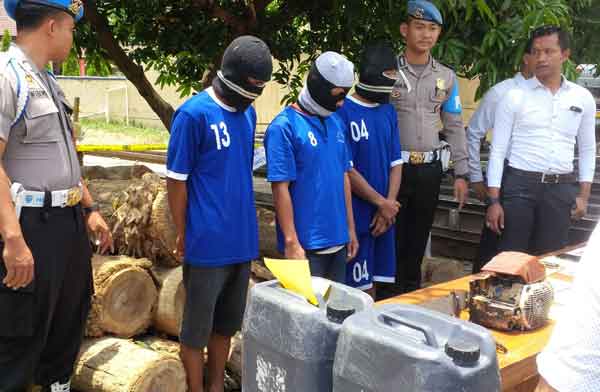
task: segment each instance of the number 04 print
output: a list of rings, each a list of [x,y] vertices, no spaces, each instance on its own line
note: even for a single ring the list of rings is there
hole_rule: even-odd
[[[361,262],[356,262],[353,267],[353,277],[355,282],[359,282],[363,280],[363,279],[368,280],[369,280],[369,274],[366,260],[364,260],[361,266]]]
[[[211,124],[210,127],[213,131],[215,135],[217,147],[217,150],[221,150],[223,146],[226,148],[230,146],[230,142],[231,142],[229,133],[228,133],[226,124],[222,121],[220,121],[218,128],[216,124]],[[221,138],[220,132],[224,135]]]
[[[369,133],[366,125],[363,119],[361,122],[360,127],[356,122],[352,121],[350,124],[351,132],[352,139],[356,142],[360,142],[361,138],[368,140],[369,136]]]

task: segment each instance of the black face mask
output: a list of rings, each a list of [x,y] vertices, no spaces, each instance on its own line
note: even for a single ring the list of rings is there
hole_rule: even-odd
[[[313,100],[325,109],[331,112],[335,112],[337,109],[337,103],[345,98],[346,95],[350,89],[345,89],[344,93],[334,96],[331,94],[331,90],[337,87],[322,76],[314,62],[307,78],[307,88]]]
[[[365,51],[362,56],[359,73],[359,82],[355,87],[356,92],[362,97],[370,101],[383,104],[389,102],[391,92],[393,86],[396,82],[398,73],[398,68],[397,59],[392,47],[385,44],[377,44],[368,47]]]
[[[247,98],[241,95],[231,88],[221,79],[218,76],[213,79],[212,86],[218,95],[229,105],[235,108],[239,111],[244,111],[253,103],[255,99]],[[259,95],[263,92],[261,87],[260,91],[255,92]]]
[[[230,105],[241,111],[245,110],[264,90],[264,86],[258,86],[250,82],[249,78],[265,82],[270,80],[272,72],[272,60],[270,51],[266,44],[261,40],[252,36],[242,36],[237,38],[229,45],[225,51],[222,62],[221,69],[213,80],[212,85],[218,95],[220,96]]]

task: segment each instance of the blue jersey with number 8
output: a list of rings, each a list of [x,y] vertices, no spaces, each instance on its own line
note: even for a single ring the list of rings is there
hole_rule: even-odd
[[[288,106],[270,123],[265,136],[265,146],[267,157],[268,182],[288,182],[294,213],[294,222],[299,241],[304,249],[315,250],[345,244],[349,241],[344,187],[344,173],[350,169],[350,165],[343,124],[335,113],[324,119],[302,113]],[[283,236],[278,225],[277,229],[279,250],[283,252],[284,248]]]

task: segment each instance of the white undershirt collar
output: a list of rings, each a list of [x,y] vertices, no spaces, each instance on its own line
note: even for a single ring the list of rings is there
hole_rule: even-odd
[[[379,105],[379,103],[368,103],[360,100],[350,95],[346,97],[353,102],[361,106],[371,108],[378,107]]]
[[[210,87],[205,90],[208,94],[215,102],[218,105],[222,108],[230,112],[237,112],[237,109],[224,103],[223,101],[218,98],[214,91],[213,87]]]

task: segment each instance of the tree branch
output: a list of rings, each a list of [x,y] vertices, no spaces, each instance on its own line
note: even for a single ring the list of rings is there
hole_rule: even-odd
[[[201,10],[207,12],[212,16],[221,20],[228,26],[235,30],[236,35],[241,35],[249,31],[249,25],[247,21],[234,15],[227,11],[219,5],[215,4],[214,0],[193,0],[191,3],[192,6]]]
[[[132,60],[114,37],[110,29],[107,19],[98,12],[97,6],[95,0],[85,0],[85,17],[90,23],[97,34],[97,38],[100,45],[128,79],[136,88],[152,109],[158,116],[169,131],[174,110],[173,107],[160,96],[146,77],[144,69]]]

